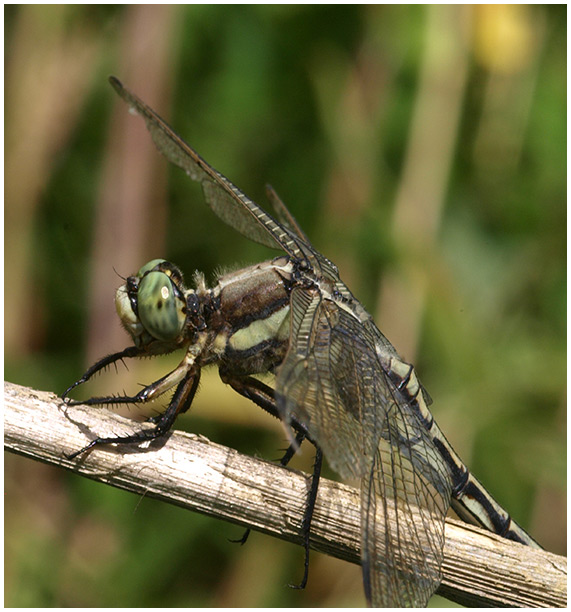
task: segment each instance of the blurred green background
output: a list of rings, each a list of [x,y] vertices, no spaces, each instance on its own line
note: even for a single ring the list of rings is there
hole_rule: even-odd
[[[225,226],[204,206],[200,189],[157,155],[140,120],[132,118],[106,81],[114,74],[165,117],[207,160],[262,205],[266,181],[274,186],[319,250],[337,262],[344,279],[406,360],[413,361],[434,401],[433,411],[443,431],[475,474],[526,529],[551,552],[566,553],[566,6],[153,6],[5,6],[5,379],[60,393],[96,359],[129,343],[117,320],[112,299],[121,279],[153,257],[169,257],[189,275],[198,268],[212,281],[217,270],[266,259],[276,254],[249,242]],[[359,568],[312,552],[309,585],[303,593],[286,587],[302,577],[303,550],[254,532],[244,548],[227,542],[242,535],[238,527],[94,483],[67,472],[7,454],[5,458],[5,605],[14,607],[183,606],[351,606],[364,604]],[[286,445],[280,425],[224,388],[213,371],[204,381],[192,411],[176,425],[252,455],[274,459]],[[164,374],[177,361],[166,357],[107,372],[76,397],[133,389]],[[295,466],[309,471],[313,454],[309,448]]]

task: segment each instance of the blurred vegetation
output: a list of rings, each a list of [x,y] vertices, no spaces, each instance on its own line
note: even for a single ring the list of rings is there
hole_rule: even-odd
[[[447,436],[480,480],[547,549],[565,554],[566,500],[566,6],[312,6],[14,5],[5,7],[5,379],[61,393],[97,357],[124,347],[128,340],[115,318],[113,296],[120,279],[153,257],[167,256],[190,275],[199,268],[211,279],[218,269],[266,259],[273,253],[238,236],[203,205],[200,189],[176,169],[167,169],[142,128],[113,93],[105,78],[114,73],[165,117],[211,163],[262,205],[265,182],[271,182],[317,247],[339,265],[343,277],[405,358],[414,362],[434,400],[434,413]],[[312,553],[309,585],[303,593],[286,587],[302,575],[303,550],[255,533],[244,548],[226,542],[241,535],[237,527],[133,496],[15,456],[5,457],[5,605],[17,607],[180,606],[351,606],[364,604],[359,568]],[[276,459],[285,443],[278,424],[225,390],[214,374],[206,379],[191,413],[176,424],[247,453]],[[100,377],[84,393],[116,392],[159,377],[174,361],[157,359]],[[310,471],[312,452],[306,451],[296,466]]]

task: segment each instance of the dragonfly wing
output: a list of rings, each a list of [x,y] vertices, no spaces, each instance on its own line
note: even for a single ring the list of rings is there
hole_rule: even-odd
[[[282,249],[291,255],[298,257],[301,252],[293,234],[276,221],[225,177],[213,168],[179,136],[174,131],[158,114],[114,77],[110,77],[109,81],[115,90],[125,101],[133,111],[142,116],[157,148],[170,162],[183,169],[191,179],[201,183],[207,203],[222,220],[248,238],[269,247]]]
[[[424,607],[440,583],[444,538],[444,521],[451,497],[451,477],[448,469],[427,431],[418,423],[416,415],[398,399],[398,391],[392,389],[378,445],[370,471],[361,479],[361,535],[363,574],[367,599],[376,607]],[[374,392],[387,394],[385,389],[377,385]]]
[[[125,101],[133,111],[142,116],[157,148],[170,162],[183,169],[191,179],[201,183],[206,202],[219,218],[246,237],[271,248],[277,248],[282,250],[315,271],[333,280],[339,276],[336,266],[313,248],[293,217],[273,189],[269,191],[269,198],[283,224],[277,221],[257,204],[249,198],[227,178],[212,167],[193,149],[151,108],[114,77],[110,77],[109,81],[115,90]]]
[[[268,184],[266,186],[266,194],[274,212],[279,222],[287,227],[303,240],[306,244],[311,245],[310,241],[303,230],[272,186]]]
[[[286,419],[296,418],[307,427],[327,457],[330,465],[344,477],[362,476],[368,469],[366,456],[372,457],[376,446],[370,443],[370,436],[363,436],[361,416],[365,408],[366,388],[373,374],[372,370],[361,372],[362,376],[355,376],[354,372],[361,365],[356,362],[367,349],[358,333],[350,337],[350,330],[338,319],[351,316],[338,308],[336,304],[324,298],[318,289],[293,288],[291,295],[290,306],[291,329],[289,350],[277,373],[276,388],[279,403]]]
[[[424,605],[440,583],[440,570],[444,537],[444,519],[450,500],[450,475],[428,433],[381,368],[375,349],[383,337],[370,332],[353,312],[326,298],[316,289],[295,288],[291,297],[291,330],[289,351],[277,375],[276,386],[278,403],[287,420],[294,418],[306,426],[312,438],[320,445],[332,468],[345,478],[356,477],[361,479],[362,551],[363,574],[367,597],[372,605],[386,607]]]

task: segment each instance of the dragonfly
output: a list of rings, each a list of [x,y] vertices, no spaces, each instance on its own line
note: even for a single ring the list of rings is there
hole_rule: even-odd
[[[357,479],[360,488],[361,556],[364,590],[368,604],[375,607],[424,607],[441,582],[445,517],[450,506],[462,519],[520,543],[540,549],[540,545],[519,526],[470,472],[445,437],[428,409],[432,401],[412,365],[404,361],[341,279],[336,265],[316,250],[273,188],[267,188],[274,215],[270,215],[195,152],[162,118],[117,79],[110,76],[110,84],[135,114],[142,116],[159,152],[202,186],[205,201],[220,219],[254,242],[282,251],[274,259],[220,276],[213,287],[207,285],[204,275],[196,271],[191,288],[186,286],[180,269],[164,259],[151,260],[116,290],[116,310],[134,344],[93,364],[62,396],[69,402],[68,394],[107,366],[126,358],[154,356],[182,349],[185,354],[176,368],[131,396],[95,397],[79,403],[98,405],[125,403],[142,404],[174,390],[166,410],[153,419],[153,426],[128,435],[95,438],[72,458],[98,445],[141,443],[167,434],[178,415],[191,407],[203,367],[216,363],[223,381],[285,423],[292,441],[284,465],[304,438],[313,443],[328,463],[343,478]],[[319,474],[316,470],[304,521],[309,527]],[[264,373],[275,374],[273,389],[255,377]]]

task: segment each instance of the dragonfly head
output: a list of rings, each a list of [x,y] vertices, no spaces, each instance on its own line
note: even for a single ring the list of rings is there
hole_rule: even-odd
[[[158,341],[164,344],[175,343],[183,331],[186,320],[186,302],[182,274],[176,266],[162,259],[155,259],[143,266],[136,275],[128,278],[126,283],[117,289],[115,300],[116,309],[123,325],[132,337],[136,346],[141,347]]]

